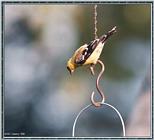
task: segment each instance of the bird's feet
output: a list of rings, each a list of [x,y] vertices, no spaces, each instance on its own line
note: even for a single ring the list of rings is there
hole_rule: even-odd
[[[94,68],[94,64],[91,64],[90,66],[90,70],[92,75],[95,75]]]

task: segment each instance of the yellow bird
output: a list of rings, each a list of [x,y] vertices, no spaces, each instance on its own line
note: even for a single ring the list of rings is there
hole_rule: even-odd
[[[93,68],[92,66],[96,64],[101,54],[103,47],[106,42],[106,41],[112,34],[116,32],[116,26],[112,28],[113,29],[107,32],[107,33],[103,35],[99,38],[96,39],[92,41],[88,44],[86,44],[82,46],[78,49],[75,52],[72,57],[68,60],[67,64],[67,68],[71,75],[77,67],[85,65],[90,65],[90,67],[93,74]]]

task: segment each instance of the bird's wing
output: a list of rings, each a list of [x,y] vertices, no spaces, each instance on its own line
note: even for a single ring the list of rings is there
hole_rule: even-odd
[[[82,45],[76,52],[75,59],[75,63],[78,64],[84,64],[85,62],[95,49],[98,44],[98,41],[100,40],[97,39],[92,41],[87,45],[88,44],[84,45],[83,44],[83,48]]]
[[[116,32],[116,25],[114,28],[105,34],[103,35],[98,39],[96,39],[90,42],[88,45],[86,44],[82,46],[76,51],[74,56],[73,59],[75,64],[80,65],[84,64],[89,57],[90,55],[91,57],[91,55],[97,47],[100,42],[104,45],[105,41],[114,33]]]

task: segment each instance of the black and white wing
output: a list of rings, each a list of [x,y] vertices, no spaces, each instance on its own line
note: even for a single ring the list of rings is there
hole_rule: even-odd
[[[78,65],[81,65],[85,63],[85,62],[94,51],[100,42],[104,45],[104,44],[109,37],[114,33],[116,32],[116,26],[112,28],[113,29],[107,32],[107,33],[103,35],[98,39],[96,39],[92,41],[87,45],[87,44],[83,46],[80,47],[82,48],[79,48],[75,54],[75,58],[74,62]]]
[[[81,49],[81,53],[80,51],[76,56],[75,61],[76,64],[80,65],[85,63],[85,62],[91,54],[92,54],[99,42],[99,39],[98,39],[91,41],[82,51]]]

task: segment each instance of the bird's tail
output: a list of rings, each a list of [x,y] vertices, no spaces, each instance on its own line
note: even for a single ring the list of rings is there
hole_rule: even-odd
[[[100,41],[103,43],[113,34],[116,32],[116,26],[113,27],[113,28],[104,35],[100,37]]]

